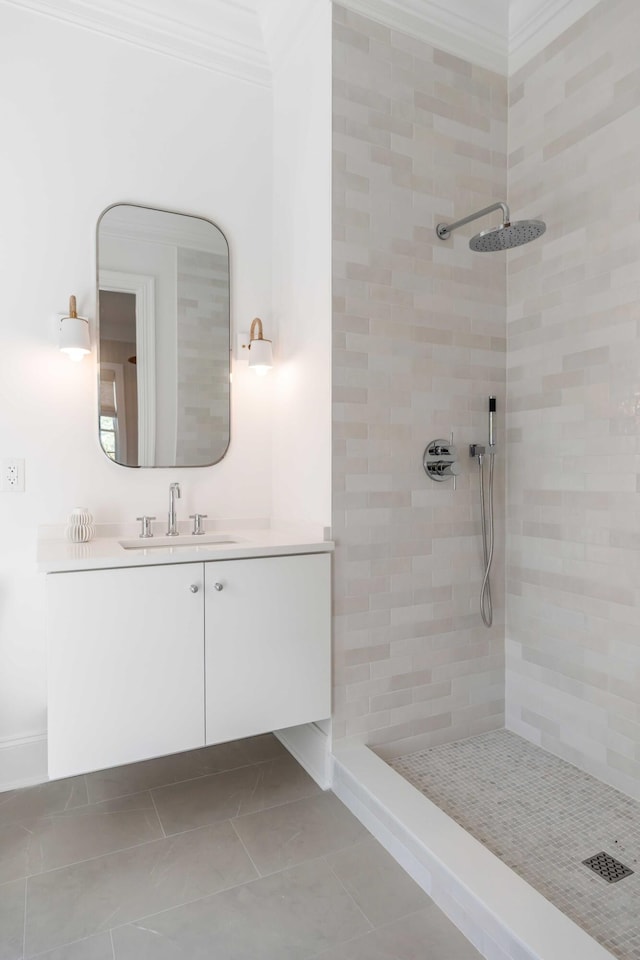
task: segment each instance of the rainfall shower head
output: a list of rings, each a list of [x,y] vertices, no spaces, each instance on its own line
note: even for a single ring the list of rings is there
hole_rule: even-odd
[[[451,224],[438,224],[436,231],[439,238],[445,240],[450,236],[451,232],[461,226],[496,210],[502,210],[503,218],[503,223],[497,227],[479,233],[469,241],[469,245],[472,250],[479,252],[491,252],[510,249],[530,242],[541,236],[546,231],[546,224],[540,220],[526,220],[511,222],[508,205],[500,202],[483,209],[478,212]]]
[[[546,224],[539,220],[523,220],[514,222],[506,222],[499,226],[479,233],[469,241],[469,245],[472,250],[479,252],[492,252],[509,249],[528,243],[536,239],[546,231]]]

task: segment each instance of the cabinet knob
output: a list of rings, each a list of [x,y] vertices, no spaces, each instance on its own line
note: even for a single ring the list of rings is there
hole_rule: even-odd
[[[222,583],[218,582],[217,581],[214,585],[214,589],[219,592],[223,590],[224,587]]]
[[[197,593],[199,588],[198,587],[196,584],[192,584],[189,589],[193,594]]]

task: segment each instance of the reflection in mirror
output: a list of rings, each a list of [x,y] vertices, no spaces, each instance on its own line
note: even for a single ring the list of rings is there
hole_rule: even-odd
[[[201,466],[214,464],[224,456],[229,443],[230,357],[228,245],[223,234],[212,222],[200,218],[128,204],[117,204],[105,210],[98,223],[99,411],[99,439],[105,454],[117,463],[128,466]]]

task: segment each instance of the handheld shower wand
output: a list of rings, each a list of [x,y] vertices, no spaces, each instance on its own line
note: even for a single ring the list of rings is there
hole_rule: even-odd
[[[487,506],[485,498],[484,464],[485,447],[475,444],[470,446],[470,455],[478,458],[481,513],[482,535],[484,566],[484,571],[480,595],[480,611],[484,625],[491,628],[493,616],[490,575],[494,551],[494,518],[493,495],[494,483],[495,439],[495,430],[494,421],[496,413],[496,396],[489,396],[488,423],[489,473],[488,508],[488,523],[487,519]]]
[[[489,396],[489,429],[488,433],[489,439],[489,447],[493,448],[495,445],[494,422],[494,418],[496,411],[496,396]]]

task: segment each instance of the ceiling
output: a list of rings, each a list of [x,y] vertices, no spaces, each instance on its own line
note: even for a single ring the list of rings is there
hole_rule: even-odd
[[[259,84],[270,85],[272,73],[307,16],[320,5],[331,0],[0,0],[0,8],[7,3],[52,17],[220,72]],[[516,69],[596,4],[600,0],[341,0],[343,5],[491,69],[505,73]]]

